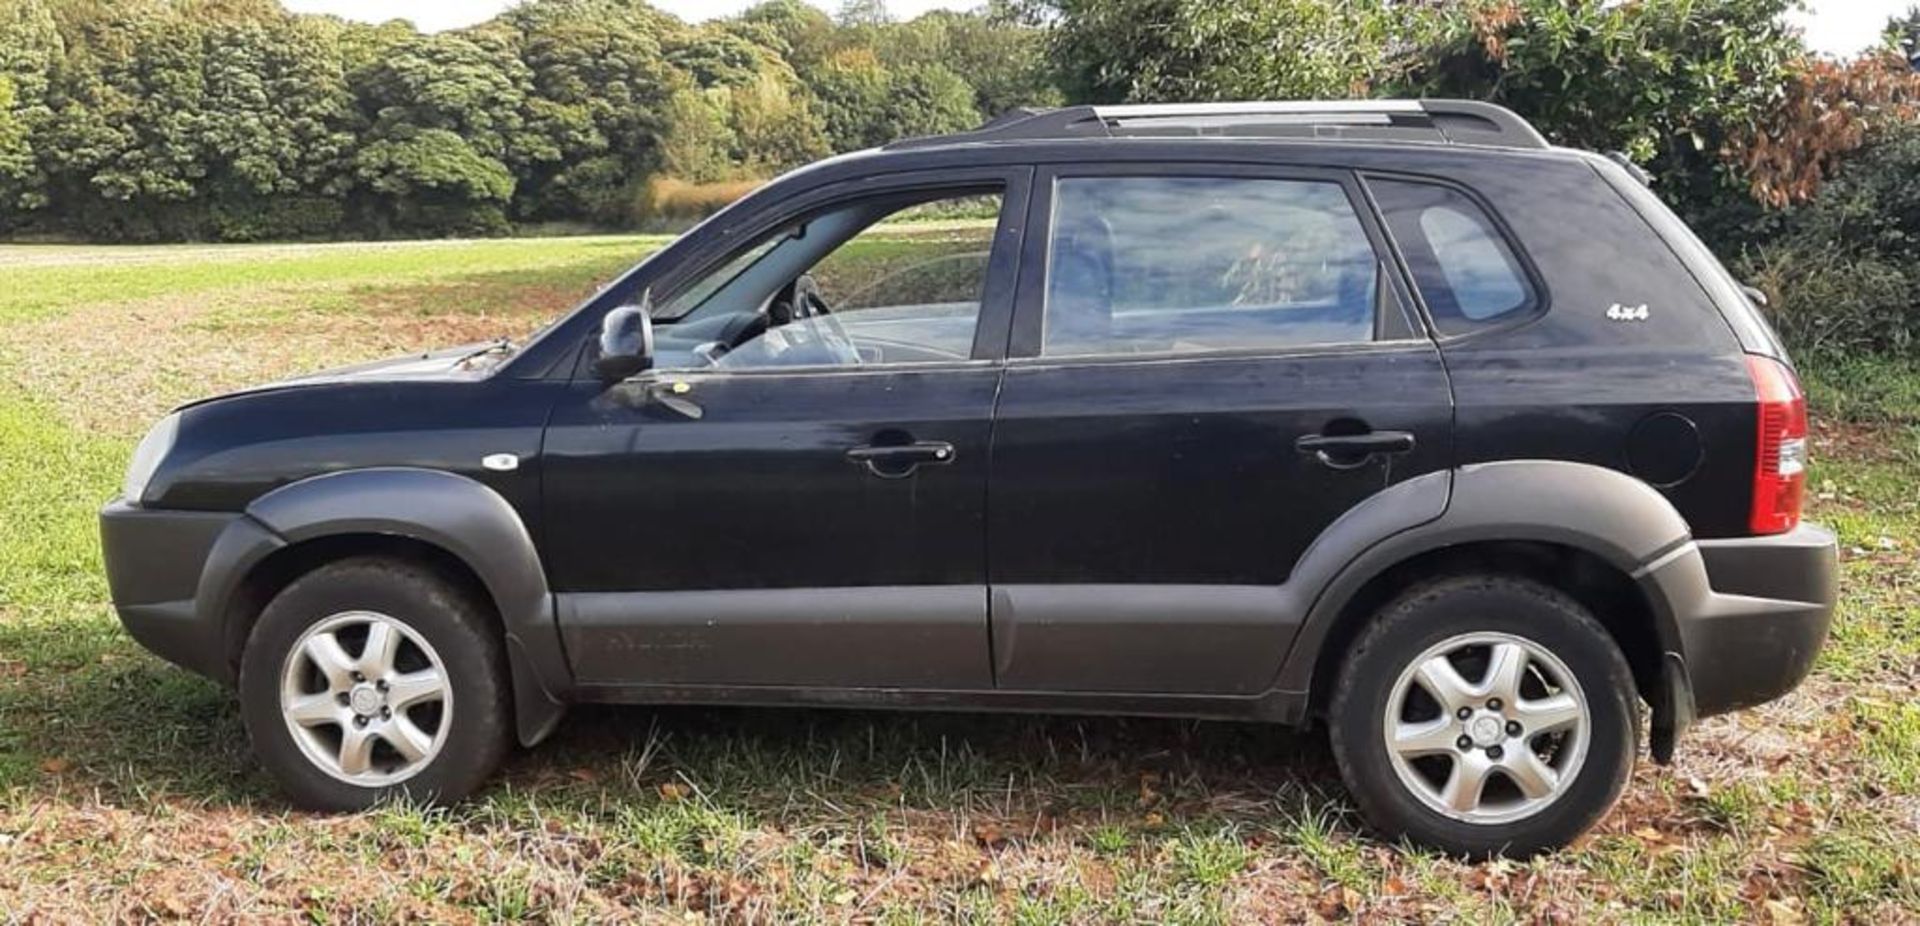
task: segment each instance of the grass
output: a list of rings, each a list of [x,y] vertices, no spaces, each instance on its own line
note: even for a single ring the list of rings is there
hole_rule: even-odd
[[[1357,827],[1321,739],[1253,725],[1150,720],[771,710],[577,710],[541,749],[517,755],[485,795],[445,811],[401,806],[336,818],[289,812],[249,758],[231,694],[150,657],[121,633],[107,606],[93,519],[139,434],[167,405],[197,394],[315,367],[534,327],[659,243],[656,237],[382,245],[150,248],[0,248],[0,653],[0,920],[305,919],[319,922],[544,920],[1206,923],[1310,920],[1894,922],[1920,920],[1920,706],[1920,492],[1920,365],[1851,361],[1807,370],[1819,420],[1812,507],[1843,539],[1844,599],[1833,639],[1806,686],[1783,702],[1700,725],[1671,771],[1642,765],[1618,811],[1583,845],[1534,863],[1466,864],[1374,840]]]

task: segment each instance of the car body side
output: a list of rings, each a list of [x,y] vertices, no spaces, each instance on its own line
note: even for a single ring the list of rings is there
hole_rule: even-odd
[[[1826,633],[1836,580],[1831,536],[1811,524],[1779,537],[1747,537],[1756,397],[1742,357],[1780,349],[1726,301],[1730,281],[1641,200],[1623,171],[1590,154],[1409,144],[1122,139],[937,146],[843,156],[797,172],[754,193],[643,262],[489,372],[370,368],[296,381],[186,407],[179,439],[142,499],[109,505],[102,522],[114,600],[130,632],[162,657],[230,682],[249,623],[277,587],[327,557],[376,547],[437,561],[487,594],[507,636],[522,742],[544,737],[569,701],[852,704],[1166,714],[1306,722],[1321,708],[1332,661],[1384,597],[1425,571],[1472,559],[1567,584],[1610,623],[1655,714],[1655,756],[1664,758],[1691,719],[1767,700],[1799,683]],[[1429,402],[1447,422],[1450,445],[1425,447],[1413,466],[1298,544],[1275,583],[1079,583],[1070,596],[1042,581],[989,581],[993,649],[977,655],[1007,677],[1015,645],[1051,666],[1073,658],[1078,638],[1035,633],[1083,621],[1089,634],[1145,630],[1136,645],[1173,654],[1173,681],[1154,690],[1092,690],[1039,683],[956,687],[581,682],[582,647],[605,642],[568,624],[588,602],[577,589],[551,582],[554,525],[543,500],[548,429],[557,404],[596,388],[585,351],[604,313],[648,291],[665,298],[753,236],[815,206],[903,176],[941,185],[988,172],[1020,178],[1091,161],[1108,170],[1274,168],[1337,173],[1361,191],[1367,178],[1404,177],[1468,190],[1509,233],[1538,293],[1535,312],[1461,335],[1432,332],[1412,313],[1407,356],[1432,355]],[[1013,290],[986,298],[974,357],[1005,376],[1047,376],[1030,334],[1041,216],[1021,213],[1003,231],[1026,238]],[[1213,387],[1196,364],[1190,383],[1176,370],[1157,385],[1167,394]],[[1181,624],[1180,611],[1199,605],[1215,629],[1197,637]],[[829,594],[812,603],[821,622],[842,618],[851,606]],[[1411,309],[1419,298],[1403,264],[1392,279]],[[1644,321],[1608,317],[1613,304],[1649,306]],[[1681,474],[1647,470],[1678,453],[1694,458]],[[480,461],[510,453],[519,465],[502,471]],[[1128,376],[1088,363],[1073,376]],[[859,607],[885,609],[890,600],[869,590]],[[1235,685],[1206,685],[1230,661]],[[1660,415],[1688,425],[1646,433]],[[1012,616],[1034,608],[1047,619],[1021,625]]]

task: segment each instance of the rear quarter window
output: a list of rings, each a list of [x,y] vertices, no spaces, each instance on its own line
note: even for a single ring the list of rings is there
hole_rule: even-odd
[[[1464,193],[1444,185],[1369,177],[1368,184],[1415,281],[1437,331],[1447,335],[1461,334],[1527,314],[1539,306],[1538,296],[1507,240],[1482,207]]]

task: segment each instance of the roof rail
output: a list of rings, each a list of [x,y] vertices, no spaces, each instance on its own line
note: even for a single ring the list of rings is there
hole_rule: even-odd
[[[1490,103],[1465,100],[1362,100],[1354,101],[1280,101],[1097,106],[1081,105],[1044,110],[1016,109],[970,132],[897,141],[884,147],[891,150],[949,144],[1080,138],[1211,136],[1246,137],[1290,137],[1428,141],[1516,148],[1546,148],[1549,144],[1532,125],[1509,109]]]

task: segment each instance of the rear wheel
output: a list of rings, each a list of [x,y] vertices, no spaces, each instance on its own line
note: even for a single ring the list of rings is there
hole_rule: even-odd
[[[1384,609],[1357,642],[1337,681],[1329,720],[1336,762],[1365,817],[1379,831],[1466,856],[1528,855],[1561,847],[1591,828],[1618,800],[1630,772],[1639,739],[1632,674],[1613,639],[1579,604],[1550,587],[1523,579],[1470,575],[1415,588]]]
[[[252,632],[242,657],[240,684],[243,718],[257,755],[297,805],[317,810],[358,810],[395,797],[426,801],[456,800],[477,788],[495,769],[510,744],[507,676],[500,642],[483,605],[430,570],[404,561],[367,557],[331,563],[295,580],[268,604]]]

